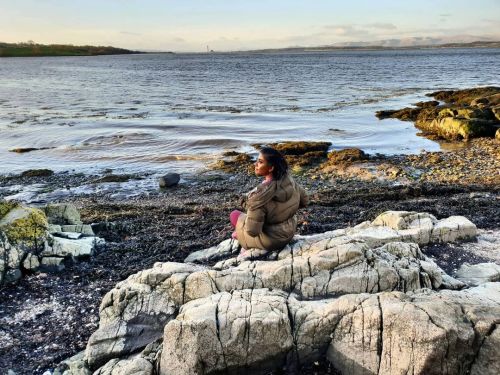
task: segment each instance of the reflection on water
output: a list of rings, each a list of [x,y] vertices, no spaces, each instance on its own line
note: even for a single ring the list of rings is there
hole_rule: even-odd
[[[424,94],[439,89],[498,84],[499,50],[451,50],[380,51],[341,51],[325,53],[289,54],[170,54],[119,56],[0,59],[0,173],[43,167],[59,170],[70,169],[87,170],[109,168],[121,168],[129,170],[164,169],[192,170],[216,158],[225,150],[250,151],[250,144],[286,140],[319,140],[332,142],[334,148],[359,147],[370,153],[414,153],[423,150],[439,150],[440,144],[418,136],[413,124],[394,120],[377,121],[373,113],[378,110],[396,108],[427,99]],[[7,151],[19,147],[52,148],[23,154],[14,154]]]

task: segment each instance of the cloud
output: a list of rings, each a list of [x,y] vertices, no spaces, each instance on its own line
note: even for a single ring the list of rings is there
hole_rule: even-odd
[[[180,37],[175,37],[171,40],[177,43],[182,43],[186,42],[186,40]]]
[[[126,31],[120,31],[120,34],[134,36],[142,36],[142,34],[141,33]]]
[[[397,28],[394,24],[390,23],[370,23],[372,24],[367,24],[366,27],[371,28],[387,30],[396,30]]]
[[[444,14],[439,14],[439,16],[444,18],[453,16],[449,13],[442,13]]]

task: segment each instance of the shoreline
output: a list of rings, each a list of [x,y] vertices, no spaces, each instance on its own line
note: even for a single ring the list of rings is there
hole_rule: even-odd
[[[78,187],[87,184],[110,186],[110,190],[102,189],[78,196],[62,196],[55,200],[74,203],[80,210],[84,223],[102,223],[101,229],[96,234],[106,239],[106,244],[89,260],[67,265],[66,271],[58,274],[42,273],[27,275],[18,285],[0,288],[0,319],[9,322],[6,330],[0,331],[0,342],[10,337],[10,346],[0,351],[0,365],[7,369],[11,368],[18,374],[40,374],[85,348],[88,337],[97,327],[97,315],[102,296],[119,281],[138,271],[151,267],[155,262],[182,261],[189,253],[215,245],[230,236],[231,230],[227,216],[231,210],[239,207],[239,197],[258,183],[258,179],[241,170],[233,172],[212,171],[195,178],[184,176],[179,185],[164,191],[154,187],[135,196],[112,196],[112,190],[124,183],[95,182],[96,177],[79,174],[58,174],[42,177],[0,176],[0,185],[45,184],[45,188]],[[439,218],[462,214],[477,225],[484,235],[496,237],[500,230],[500,184],[497,175],[491,180],[483,168],[475,175],[460,177],[462,169],[475,169],[480,162],[492,172],[498,172],[490,151],[498,150],[499,143],[494,139],[479,138],[471,141],[467,149],[407,156],[375,156],[367,160],[337,162],[338,168],[305,167],[294,176],[307,189],[311,199],[311,205],[298,213],[298,234],[312,234],[352,226],[374,218],[385,210],[402,210],[432,213]],[[476,263],[493,260],[463,244],[455,246],[444,244],[422,248],[446,271],[451,273],[465,262]],[[412,168],[420,169],[433,173],[412,174]],[[329,365],[320,363],[320,369],[309,370],[320,371]],[[437,172],[455,169],[455,174]],[[495,163],[500,163],[500,155],[496,155]]]

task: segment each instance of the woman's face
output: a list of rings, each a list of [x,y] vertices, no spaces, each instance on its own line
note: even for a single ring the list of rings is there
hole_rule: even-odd
[[[258,176],[267,176],[271,174],[274,168],[273,166],[270,166],[264,156],[263,156],[260,152],[256,162],[254,163],[255,167],[255,174]]]

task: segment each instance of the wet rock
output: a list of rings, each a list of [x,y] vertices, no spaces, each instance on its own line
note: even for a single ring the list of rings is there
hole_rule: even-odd
[[[29,147],[25,148],[16,148],[8,150],[11,152],[20,153],[25,153],[29,152],[43,150],[52,149],[55,147],[48,147],[36,148]]]
[[[332,151],[328,154],[328,163],[332,163],[353,162],[365,160],[369,159],[369,156],[363,151],[359,149],[355,148],[349,148],[345,149]]]
[[[376,117],[380,119],[380,120],[389,118],[393,118],[398,119],[404,121],[415,121],[421,110],[421,108],[413,108],[407,107],[409,108],[405,108],[398,110],[382,110],[376,112]]]
[[[481,263],[476,265],[463,264],[460,268],[455,275],[457,279],[467,284],[472,286],[476,286],[488,282],[493,282],[500,281],[500,266],[494,263]]]
[[[76,207],[72,204],[60,203],[62,204],[52,204],[48,205],[43,209],[46,215],[50,224],[63,225],[82,225],[80,214]]]
[[[435,107],[439,105],[439,101],[434,100],[432,101],[423,101],[415,103],[414,105],[420,108],[424,108]]]
[[[252,144],[252,146],[258,150],[264,147],[271,147],[275,149],[284,155],[303,155],[310,152],[321,152],[326,153],[331,145],[331,142],[319,142],[297,141],[286,141],[282,142],[266,144]]]
[[[500,128],[496,130],[495,134],[495,138],[498,140],[500,140]]]
[[[92,181],[94,183],[111,183],[118,182],[116,183],[125,182],[132,180],[142,179],[142,177],[136,175],[130,174],[125,174],[119,175],[109,174]]]
[[[165,188],[174,186],[178,184],[180,180],[180,175],[176,173],[169,173],[159,178],[159,184],[160,188]]]
[[[415,126],[426,134],[431,134],[447,140],[467,140],[478,137],[493,137],[500,122],[497,113],[500,100],[500,87],[487,87],[462,90],[434,92],[428,95],[445,102],[445,105],[425,105],[421,102],[421,108],[409,108],[393,111],[380,111],[376,113],[380,119],[391,117],[415,122]]]
[[[21,173],[21,177],[48,177],[53,175],[54,173],[55,172],[49,169],[30,169],[32,170],[27,170]]]
[[[445,103],[462,104],[469,105],[473,100],[486,97],[500,93],[500,87],[488,86],[490,87],[485,87],[475,88],[460,90],[452,90],[436,91],[426,95],[426,96],[433,97],[437,100],[447,102]]]

